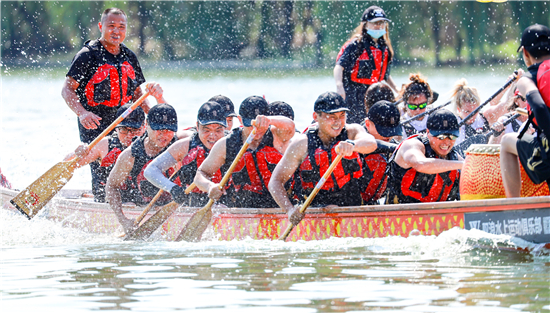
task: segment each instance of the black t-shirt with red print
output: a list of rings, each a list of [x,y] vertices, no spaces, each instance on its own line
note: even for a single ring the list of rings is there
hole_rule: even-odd
[[[83,48],[75,55],[67,75],[76,80],[79,84],[76,92],[83,107],[102,118],[98,129],[86,129],[78,122],[81,142],[90,143],[117,118],[116,114],[119,107],[127,103],[133,99],[135,90],[146,81],[136,55],[122,43],[119,55],[114,55],[107,51],[97,39],[85,43]]]

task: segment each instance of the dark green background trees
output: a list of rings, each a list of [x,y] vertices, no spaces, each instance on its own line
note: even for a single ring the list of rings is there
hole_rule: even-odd
[[[377,4],[384,9],[392,21],[390,34],[396,53],[396,64],[427,64],[435,66],[487,63],[512,63],[517,61],[518,55],[515,51],[521,31],[532,23],[550,24],[549,6],[547,2],[527,2],[513,1],[500,3],[462,2],[420,2],[412,1],[394,2],[332,1],[208,1],[204,2],[142,1],[117,2],[113,1],[42,1],[1,1],[1,49],[2,63],[11,65],[33,63],[60,64],[66,65],[87,39],[99,37],[97,23],[101,13],[107,7],[115,6],[125,10],[129,17],[129,31],[125,43],[139,55],[141,59],[149,62],[186,60],[191,61],[271,60],[275,62],[291,62],[311,67],[331,67],[341,46],[358,24],[362,12],[370,5]]]

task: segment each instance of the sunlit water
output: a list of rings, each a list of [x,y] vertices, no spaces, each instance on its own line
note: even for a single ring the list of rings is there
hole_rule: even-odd
[[[155,240],[148,242],[124,242],[115,235],[99,235],[66,228],[47,220],[36,218],[30,221],[18,214],[0,210],[1,236],[0,302],[1,312],[66,312],[128,310],[140,312],[158,312],[182,310],[254,312],[344,312],[348,311],[477,312],[550,312],[550,257],[536,249],[530,253],[500,250],[496,246],[523,247],[529,244],[502,236],[492,236],[482,232],[454,229],[435,237],[416,236],[369,239],[335,239],[313,242],[242,241],[220,242],[212,239],[197,243],[178,243]],[[75,118],[60,96],[62,79],[2,76],[1,151],[0,167],[16,189],[24,188],[79,144]],[[228,95],[237,106],[248,95],[265,95],[269,101],[284,100],[295,107],[297,128],[302,129],[311,121],[313,102],[320,93],[334,89],[332,77],[304,77],[239,79],[221,77],[201,80],[147,77],[162,84],[168,101],[177,108],[180,126],[190,126],[195,120],[198,106],[215,94]],[[435,72],[429,76],[433,88],[442,94],[440,104],[448,99],[445,95],[457,79],[463,76],[480,89],[481,97],[486,99],[506,81],[507,74],[458,72]],[[88,168],[78,170],[65,188],[88,189],[90,176]],[[397,84],[405,83],[407,72],[393,74]]]

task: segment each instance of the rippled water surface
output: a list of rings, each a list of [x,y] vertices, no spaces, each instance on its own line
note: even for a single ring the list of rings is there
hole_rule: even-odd
[[[77,312],[127,310],[139,312],[159,312],[185,310],[207,312],[359,312],[363,311],[462,312],[550,312],[550,257],[541,253],[532,245],[503,236],[496,237],[477,231],[454,229],[435,237],[415,236],[407,238],[347,239],[336,238],[324,241],[288,243],[252,240],[221,242],[212,239],[197,243],[173,243],[154,239],[149,242],[125,242],[115,235],[97,235],[63,227],[50,221],[37,218],[29,221],[18,214],[0,210],[1,253],[0,284],[1,312]],[[1,169],[16,189],[24,188],[78,145],[76,119],[60,97],[62,79],[55,79],[3,76],[2,81],[1,106]],[[270,100],[283,100],[294,106],[299,130],[309,123],[314,100],[322,92],[334,89],[332,77],[304,77],[251,79],[215,78],[198,80],[148,77],[163,84],[168,101],[177,108],[180,127],[193,125],[199,105],[215,94],[226,94],[237,104],[251,94],[264,95]],[[504,83],[508,74],[481,73],[435,73],[429,77],[434,89],[441,93],[441,103],[447,100],[446,93],[457,79],[463,76],[480,89],[481,97],[486,99]],[[78,169],[66,188],[89,189],[89,169]],[[495,249],[498,247],[530,247],[531,253]],[[398,84],[405,83],[406,73],[392,73]]]

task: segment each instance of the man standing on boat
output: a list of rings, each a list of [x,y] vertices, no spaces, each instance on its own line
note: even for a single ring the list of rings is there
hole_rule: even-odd
[[[329,167],[338,154],[344,157],[327,180],[311,204],[311,206],[319,207],[332,205],[343,206],[356,206],[362,204],[361,192],[359,178],[363,175],[359,153],[367,154],[373,152],[377,147],[374,137],[370,135],[358,124],[346,124],[346,116],[347,108],[343,98],[335,92],[325,92],[319,96],[314,105],[313,119],[317,122],[317,125],[309,127],[306,133],[296,135],[279,163],[275,169],[269,185],[269,189],[277,204],[288,212],[289,219],[295,226],[303,217],[298,207],[295,207],[289,198],[285,185],[298,169],[298,174],[295,183],[300,200],[304,199],[310,193]]]
[[[220,202],[228,206],[264,208],[275,207],[276,205],[267,187],[272,176],[272,172],[286,150],[292,137],[295,133],[295,123],[290,119],[283,116],[267,116],[269,112],[267,100],[258,96],[252,96],[245,99],[241,104],[238,117],[243,127],[234,128],[231,134],[219,140],[213,147],[211,152],[199,168],[196,174],[194,183],[203,191],[208,193],[210,199],[219,200],[225,192],[219,189],[219,184],[214,182],[213,178],[220,169],[222,176],[226,173],[243,145],[254,128],[256,128],[256,135],[234,170],[231,179],[230,186],[224,190],[228,193]]]
[[[504,187],[507,197],[520,197],[521,187],[521,177],[518,159],[533,183],[538,184],[550,181],[550,144],[549,140],[550,134],[550,30],[547,26],[536,24],[530,26],[524,30],[518,52],[522,50],[524,62],[528,67],[528,73],[519,79],[517,86],[520,94],[524,94],[528,104],[529,120],[518,136],[516,132],[504,135],[501,144],[501,168]],[[538,134],[532,135],[525,133],[531,123],[535,126]]]
[[[387,204],[408,203],[431,202],[459,200],[459,176],[464,162],[453,146],[459,135],[459,127],[457,118],[453,113],[445,109],[440,109],[429,116],[427,120],[427,134],[412,136],[402,142],[394,153],[389,163],[389,173],[386,202]]]
[[[144,173],[145,178],[157,187],[170,192],[174,201],[178,203],[193,207],[198,207],[206,205],[209,200],[208,195],[197,188],[194,188],[189,195],[185,195],[185,188],[192,184],[198,168],[208,156],[215,143],[225,135],[225,130],[227,126],[226,109],[218,103],[213,101],[205,102],[200,108],[197,116],[196,131],[190,136],[179,140],[168,148],[169,149],[157,157],[148,165]],[[174,183],[163,174],[173,166],[181,166],[179,173],[179,184]],[[221,172],[219,169],[211,179],[214,183],[218,183],[222,180]]]
[[[145,131],[145,114],[141,108],[142,107],[138,107],[116,126],[114,133],[102,139],[93,149],[88,150],[86,143],[80,146],[72,153],[67,156],[64,160],[70,160],[76,155],[83,156],[77,163],[77,167],[81,167],[95,161],[99,161],[99,167],[96,172],[93,172],[92,181],[92,191],[95,202],[105,202],[105,186],[108,176],[121,152],[131,145],[135,138],[141,136]],[[117,117],[123,114],[132,104],[127,104],[118,108]]]
[[[122,211],[122,202],[131,202],[140,205],[150,202],[159,190],[145,179],[143,172],[148,164],[156,157],[165,151],[172,144],[176,141],[175,134],[177,130],[177,114],[173,107],[165,103],[163,97],[157,97],[158,104],[150,109],[147,119],[146,133],[144,135],[133,142],[130,148],[123,151],[118,158],[108,178],[105,190],[107,200],[124,229],[127,234],[133,230],[134,226],[134,221],[125,217]],[[156,202],[160,205],[169,201],[169,196],[165,195],[164,199],[162,198]],[[168,171],[164,174],[167,176],[171,175],[173,171]]]
[[[117,8],[109,8],[104,11],[98,24],[102,36],[97,40],[87,41],[84,46],[76,55],[73,60],[62,89],[62,96],[70,109],[77,115],[81,142],[89,144],[117,118],[117,110],[128,102],[137,100],[143,93],[140,85],[145,82],[141,67],[135,54],[123,44],[126,35],[127,19],[125,12]],[[99,168],[99,162],[90,163],[92,176],[96,175]],[[145,113],[149,112],[149,105],[146,99],[141,105]]]

